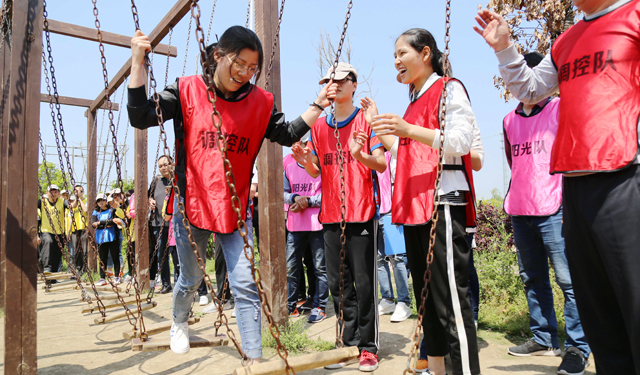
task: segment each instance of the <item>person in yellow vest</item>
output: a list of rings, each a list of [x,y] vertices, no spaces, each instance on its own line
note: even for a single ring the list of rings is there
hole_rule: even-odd
[[[47,192],[47,199],[42,199],[38,201],[38,207],[41,211],[41,222],[38,240],[38,244],[41,245],[40,261],[44,272],[57,272],[61,264],[62,250],[60,247],[64,240],[65,229],[64,224],[64,215],[65,209],[69,207],[69,203],[60,196],[60,191],[57,185],[49,185]]]
[[[84,195],[84,188],[80,185],[74,186],[74,193],[70,198],[69,220],[67,232],[69,237],[69,245],[71,258],[76,268],[79,272],[83,271],[85,264],[84,259],[86,258],[88,247],[88,235],[86,229],[86,223],[87,201]],[[83,220],[83,215],[86,218]]]

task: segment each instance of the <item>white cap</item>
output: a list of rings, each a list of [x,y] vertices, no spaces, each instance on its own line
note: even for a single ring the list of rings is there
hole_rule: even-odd
[[[71,195],[69,199],[71,200],[69,201],[75,201],[76,199],[77,198],[73,195]]]
[[[65,189],[64,189],[59,193],[64,194],[68,194],[68,191]]]
[[[107,199],[107,203],[109,203],[113,201],[113,197],[111,196],[110,195]]]
[[[97,194],[96,197],[96,201],[101,200],[105,200],[105,195],[101,193],[99,194]]]
[[[355,68],[350,64],[343,62],[339,62],[337,66],[335,75],[333,79],[335,81],[339,81],[346,78],[350,74],[348,73],[353,73],[357,82],[357,72]],[[319,84],[325,84],[330,80],[331,74],[333,71],[333,64],[329,69],[325,77],[319,81]]]
[[[49,186],[47,191],[56,190],[60,190],[58,186],[54,184],[52,184]]]

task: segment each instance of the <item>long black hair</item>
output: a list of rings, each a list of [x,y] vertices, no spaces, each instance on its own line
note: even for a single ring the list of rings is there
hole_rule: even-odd
[[[258,36],[251,30],[242,26],[232,26],[223,33],[218,42],[209,45],[206,49],[207,56],[212,69],[212,75],[217,67],[217,63],[214,58],[215,54],[222,57],[228,55],[236,55],[240,53],[242,49],[247,48],[253,51],[257,51],[259,55],[257,70],[255,76],[257,82],[261,73],[264,60],[264,55],[262,45]]]
[[[435,40],[432,34],[427,30],[420,28],[413,28],[404,32],[398,37],[396,41],[403,36],[407,43],[419,53],[423,51],[424,47],[429,47],[431,54],[431,65],[434,72],[441,76],[444,76],[443,59],[443,54],[438,48]],[[410,86],[410,93],[413,93],[414,89],[413,83]]]

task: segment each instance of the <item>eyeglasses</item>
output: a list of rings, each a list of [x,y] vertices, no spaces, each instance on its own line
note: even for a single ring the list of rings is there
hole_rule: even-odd
[[[226,55],[233,67],[240,71],[241,73],[246,72],[250,73],[252,75],[256,74],[257,70],[257,67],[250,67],[242,63],[237,61],[238,57],[237,57],[233,59],[227,55]]]

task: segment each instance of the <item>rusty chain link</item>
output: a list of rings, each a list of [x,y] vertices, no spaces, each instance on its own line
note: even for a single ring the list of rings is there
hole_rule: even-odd
[[[339,311],[337,312],[336,329],[336,347],[343,348],[344,346],[343,338],[344,330],[344,279],[346,248],[346,238],[345,234],[346,224],[346,208],[345,201],[346,197],[345,188],[344,163],[344,157],[342,145],[340,141],[340,135],[335,112],[335,103],[331,102],[332,125],[334,129],[334,136],[336,140],[336,146],[338,157],[340,180],[340,201],[341,205],[340,210],[341,216],[340,227],[341,231],[340,240],[341,245],[339,275],[340,273],[339,288]],[[329,82],[333,81],[346,35],[349,20],[351,16],[352,0],[348,4],[348,8],[343,26],[341,37],[336,51],[336,55],[331,73]]]
[[[421,292],[421,299],[418,311],[418,317],[413,337],[411,349],[404,374],[416,374],[415,367],[411,366],[412,357],[419,352],[420,335],[425,308],[425,303],[428,297],[429,293],[428,285],[431,279],[431,267],[434,257],[433,253],[436,239],[436,229],[439,217],[438,207],[440,203],[440,197],[439,193],[443,168],[446,111],[447,107],[446,101],[447,95],[447,83],[450,78],[449,59],[450,47],[449,49],[450,33],[451,0],[447,0],[446,7],[445,30],[445,47],[443,53],[444,57],[443,66],[444,73],[443,82],[443,87],[440,99],[439,126],[440,127],[437,172],[434,190],[434,202],[431,220],[432,225],[430,231],[429,247],[426,262],[427,266],[424,275],[424,285]]]
[[[265,86],[264,90],[268,92],[269,83],[269,79],[272,71],[274,60],[275,55],[279,40],[279,34],[282,21],[283,13],[285,2],[285,0],[282,0],[279,12],[278,23],[274,34],[270,58],[269,63],[265,77]],[[251,0],[249,2],[251,5]]]
[[[216,127],[217,135],[216,142],[220,151],[225,172],[225,179],[231,194],[231,203],[237,217],[238,232],[243,239],[244,244],[243,248],[245,257],[250,262],[252,277],[255,283],[264,314],[269,324],[269,331],[276,341],[278,355],[284,360],[286,373],[295,374],[295,370],[288,364],[288,351],[282,344],[280,340],[280,332],[271,314],[271,308],[262,285],[260,270],[256,268],[254,260],[254,250],[247,237],[247,226],[241,215],[241,209],[242,205],[237,194],[232,167],[227,155],[227,143],[222,131],[222,118],[216,107],[217,96],[215,90],[213,79],[213,73],[209,64],[204,41],[204,34],[200,25],[200,9],[197,0],[192,0],[191,13],[196,22],[196,34],[200,51],[200,58],[203,69],[203,74],[207,88],[208,99],[212,105],[212,124]],[[184,203],[178,199],[179,210],[182,215],[183,223],[187,229],[192,246],[200,267],[207,280],[208,278],[203,265],[204,263],[198,253],[196,245],[187,221]],[[243,366],[248,359],[245,353],[238,348],[243,358]],[[219,313],[221,313],[222,305],[218,304]],[[226,323],[226,316],[223,315],[223,323]],[[179,189],[175,194],[179,196]]]
[[[114,156],[117,174],[117,180],[122,193],[124,190],[123,186],[119,153],[117,146],[116,131],[113,119],[114,119],[111,100],[110,100],[108,75],[106,63],[106,59],[98,15],[97,0],[92,0],[93,6],[93,13],[95,17],[95,24],[101,57],[102,69],[105,87],[105,102],[108,109],[109,126],[112,136],[112,141],[114,148]],[[118,299],[123,306],[128,320],[135,331],[137,328],[136,323],[140,322],[140,328],[141,332],[140,337],[144,342],[148,336],[145,331],[140,295],[138,291],[137,278],[134,282],[134,287],[138,314],[136,318],[129,308],[120,294],[118,288],[113,282],[111,278],[107,277],[107,280],[116,294]],[[126,231],[127,235],[127,253],[131,255],[131,240],[129,231]],[[134,21],[138,26],[137,11],[132,1],[132,9]],[[100,259],[99,263],[101,268],[105,269],[104,265]],[[132,317],[135,323],[131,321]]]
[[[212,27],[213,22],[213,18],[215,11],[217,0],[214,0],[213,4],[207,32],[206,42],[207,46],[209,43],[210,35]],[[190,17],[189,16],[190,19],[188,35],[188,38],[190,35],[192,18]],[[183,71],[183,75],[184,77],[184,73]]]

